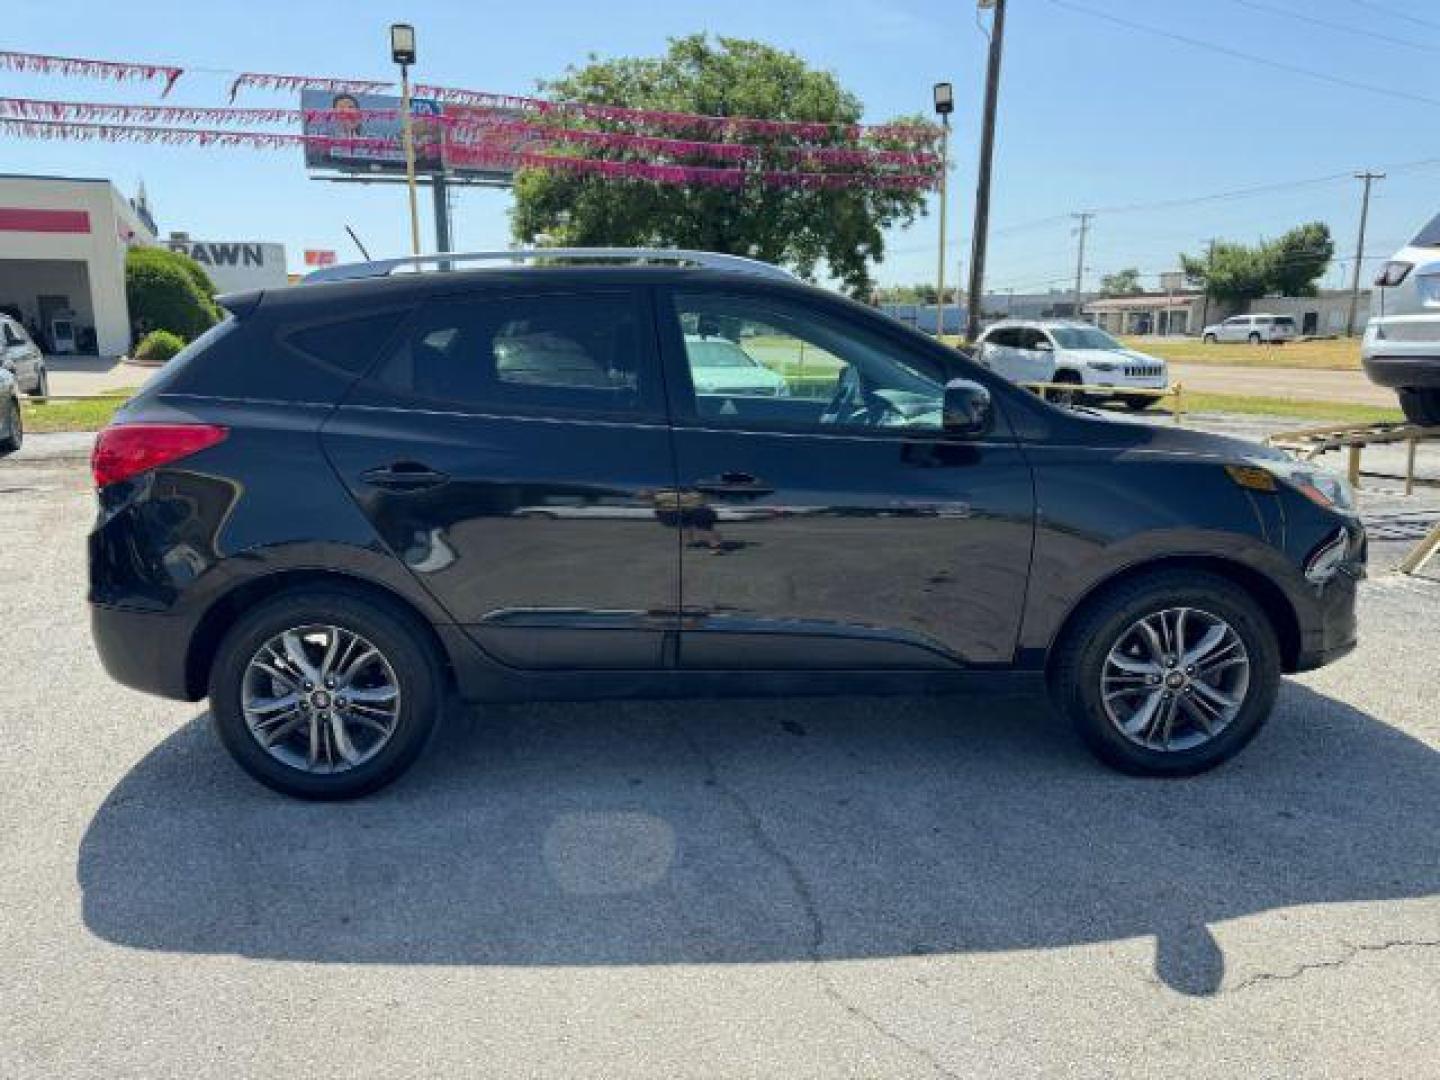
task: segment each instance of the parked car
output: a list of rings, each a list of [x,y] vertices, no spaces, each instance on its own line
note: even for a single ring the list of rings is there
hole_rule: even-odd
[[[1404,413],[1413,424],[1440,425],[1440,215],[1435,216],[1407,246],[1398,251],[1377,276],[1371,318],[1366,327],[1362,347],[1362,363],[1369,378],[1378,385],[1395,388]]]
[[[653,252],[649,264],[504,266],[518,254],[444,256],[438,272],[391,274],[405,259],[330,270],[327,282],[221,298],[230,315],[149,380],[98,436],[92,463],[100,510],[88,543],[92,636],[107,671],[122,684],[185,701],[207,697],[221,740],[245,771],[279,791],[310,798],[357,797],[398,777],[424,748],[449,693],[477,702],[732,694],[936,692],[992,685],[1046,689],[1092,750],[1110,765],[1139,774],[1188,775],[1227,760],[1252,738],[1272,709],[1281,673],[1307,670],[1341,657],[1355,645],[1355,596],[1367,545],[1344,481],[1270,449],[1185,429],[1123,423],[1049,405],[954,350],[855,303],[795,281],[777,268],[701,254]],[[710,318],[737,328],[740,340],[799,341],[842,364],[831,399],[704,392],[695,385],[709,358],[681,328]],[[562,358],[553,381],[534,363],[512,379],[498,348],[515,325],[566,345],[532,353]],[[577,349],[606,382],[571,379]]]
[[[692,377],[697,393],[785,396],[789,394],[789,386],[785,378],[753,357],[741,346],[722,336],[692,335],[686,334],[685,339],[687,354],[691,359]]]
[[[1236,315],[1219,323],[1205,326],[1201,340],[1206,344],[1247,342],[1252,345],[1267,344],[1283,344],[1293,340],[1298,336],[1295,322],[1292,317],[1266,314]]]
[[[0,456],[19,451],[23,442],[23,421],[18,389],[15,378],[8,370],[0,369]]]
[[[1124,394],[1125,389],[1163,390],[1169,385],[1166,361],[1127,347],[1104,331],[1085,322],[1063,320],[1005,321],[989,326],[977,340],[977,359],[982,365],[1017,383],[1056,383],[1064,386],[1047,390],[1046,397],[1058,403],[1073,404],[1086,399],[1116,398],[1134,410],[1143,410],[1158,400],[1154,394]]]
[[[39,397],[48,396],[48,374],[41,350],[31,339],[23,326],[16,320],[0,314],[0,367],[14,375],[20,391]]]

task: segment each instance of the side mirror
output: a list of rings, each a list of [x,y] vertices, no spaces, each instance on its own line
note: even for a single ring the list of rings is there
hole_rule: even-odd
[[[943,430],[949,434],[967,436],[979,436],[988,433],[993,425],[994,411],[991,395],[987,388],[976,382],[958,377],[948,382],[944,389],[942,413]]]

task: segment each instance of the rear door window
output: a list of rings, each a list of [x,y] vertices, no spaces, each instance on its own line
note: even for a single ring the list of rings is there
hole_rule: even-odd
[[[1440,213],[1426,224],[1412,242],[1412,246],[1440,247]]]
[[[654,415],[664,411],[645,302],[637,292],[619,291],[583,295],[477,296],[440,299],[426,305],[383,362],[374,379],[400,401],[426,407],[468,411],[529,414]]]

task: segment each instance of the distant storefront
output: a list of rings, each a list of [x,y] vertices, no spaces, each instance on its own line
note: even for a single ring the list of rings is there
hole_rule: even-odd
[[[11,175],[0,175],[0,309],[20,320],[48,352],[85,352],[119,356],[130,348],[130,320],[124,284],[125,253],[129,247],[154,243],[155,236],[142,195],[133,205],[106,179]]]
[[[165,244],[169,249],[188,255],[201,265],[220,293],[280,287],[287,284],[286,253],[282,244],[257,241],[218,241],[192,240],[186,233],[171,233]]]

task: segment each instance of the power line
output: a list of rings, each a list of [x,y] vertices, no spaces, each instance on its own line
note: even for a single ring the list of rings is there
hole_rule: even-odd
[[[1402,19],[1415,24],[1433,29],[1440,30],[1440,23],[1424,19],[1405,12],[1398,11],[1384,5],[1368,0],[1349,0],[1356,6],[1387,15],[1398,19]]]
[[[1440,107],[1440,99],[1412,93],[1394,88],[1359,81],[1246,52],[1142,23],[1136,22],[1068,0],[1048,0],[1052,5],[1080,13],[1136,31],[1187,44],[1194,47],[1340,86],[1423,104]]]
[[[1440,52],[1439,47],[1363,28],[1359,28],[1268,4],[1258,0],[1231,0],[1231,2],[1255,10],[1277,15],[1284,18],[1342,32],[1348,36],[1359,35],[1390,44],[1426,52]]]

